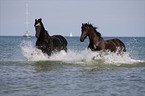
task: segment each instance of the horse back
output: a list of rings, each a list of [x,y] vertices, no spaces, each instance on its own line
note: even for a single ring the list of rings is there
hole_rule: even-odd
[[[111,40],[106,40],[106,49],[110,49],[112,51],[118,51],[116,50],[124,51],[125,53],[126,49],[124,44],[121,40],[117,39],[109,39]]]
[[[53,44],[53,48],[57,50],[66,50],[67,48],[66,49],[67,45],[67,41],[63,36],[59,35],[54,35],[50,38],[52,38]]]

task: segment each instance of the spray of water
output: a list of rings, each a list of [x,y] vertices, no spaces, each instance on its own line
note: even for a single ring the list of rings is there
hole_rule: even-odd
[[[87,49],[81,51],[73,50],[69,50],[69,48],[67,52],[66,52],[62,50],[62,51],[55,53],[54,53],[50,56],[49,56],[46,54],[42,53],[42,51],[36,48],[35,47],[32,43],[33,42],[27,42],[23,41],[21,44],[21,47],[23,55],[25,56],[28,61],[61,61],[66,63],[77,64],[101,64],[99,63],[108,64],[113,64],[117,65],[124,64],[130,64],[138,62],[144,62],[140,60],[135,60],[130,57],[128,52],[126,52],[122,54],[118,54],[113,52],[108,51],[104,52],[100,51],[96,52],[93,52]]]

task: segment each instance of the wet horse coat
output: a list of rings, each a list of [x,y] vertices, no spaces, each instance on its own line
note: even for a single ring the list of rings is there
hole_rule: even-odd
[[[100,33],[96,30],[97,28],[98,27],[94,27],[90,24],[84,23],[86,24],[82,24],[81,30],[82,28],[82,33],[80,39],[81,42],[83,42],[88,35],[90,41],[90,45],[89,43],[88,48],[92,50],[93,51],[108,50],[112,51],[113,52],[119,51],[120,52],[125,52],[126,50],[124,43],[120,40],[119,39],[115,39],[105,40],[102,38]]]
[[[51,52],[55,52],[58,51],[63,50],[67,51],[67,41],[63,36],[59,35],[50,36],[46,30],[45,29],[41,20],[42,19],[35,19],[35,24],[34,24],[36,32],[36,33],[35,35],[37,39],[36,43],[36,47],[41,50],[43,51],[41,52],[48,53],[46,54],[50,55],[53,53]]]

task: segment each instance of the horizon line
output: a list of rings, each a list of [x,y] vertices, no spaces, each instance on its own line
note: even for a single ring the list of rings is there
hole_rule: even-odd
[[[0,37],[24,37],[20,35],[15,36],[17,35],[0,35]],[[104,37],[145,37],[145,36],[101,36]],[[64,35],[64,37],[71,37],[69,35],[67,36]],[[81,37],[79,36],[71,36],[74,37]],[[32,36],[30,37],[34,37],[36,36]],[[52,36],[53,36],[53,35],[52,34]]]

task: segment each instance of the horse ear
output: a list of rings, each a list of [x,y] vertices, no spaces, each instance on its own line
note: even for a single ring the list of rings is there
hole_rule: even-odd
[[[41,22],[43,20],[40,18],[39,17],[38,22]]]

